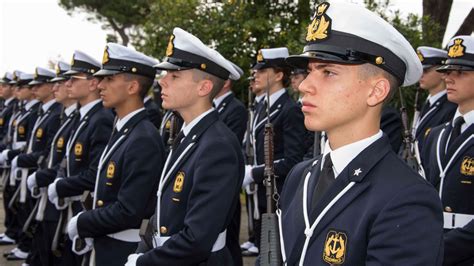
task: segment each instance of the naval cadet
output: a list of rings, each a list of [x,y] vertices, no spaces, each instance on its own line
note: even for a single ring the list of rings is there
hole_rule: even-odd
[[[436,71],[447,59],[447,51],[433,47],[421,46],[417,48],[417,53],[423,67],[423,74],[419,81],[419,87],[423,90],[428,91],[429,95],[422,108],[418,121],[415,122],[414,135],[417,142],[418,150],[421,151],[425,136],[432,128],[445,123],[451,120],[455,113],[457,105],[449,101],[448,101],[445,82],[442,78],[442,73]]]
[[[434,188],[398,158],[391,148],[388,137],[380,131],[380,119],[383,105],[397,92],[399,85],[406,86],[415,83],[421,75],[422,68],[414,50],[405,38],[389,24],[377,15],[359,5],[346,3],[324,3],[317,6],[306,36],[307,43],[302,55],[289,57],[286,62],[299,67],[307,67],[309,74],[299,87],[304,93],[302,101],[306,127],[310,130],[324,130],[328,137],[323,155],[297,165],[289,173],[279,202],[281,207],[281,233],[283,258],[288,265],[440,265],[442,257],[442,221],[441,204]]]
[[[61,168],[55,181],[48,186],[48,198],[55,205],[57,209],[67,209],[75,215],[84,209],[80,201],[80,197],[85,192],[94,190],[96,175],[100,157],[104,149],[107,144],[112,131],[113,115],[111,111],[103,108],[99,93],[97,86],[101,79],[92,75],[100,69],[101,64],[96,60],[90,56],[78,50],[74,52],[70,71],[63,73],[70,78],[65,82],[68,89],[69,97],[76,100],[80,106],[79,110],[79,114],[74,121],[74,130],[66,144],[65,149],[66,154],[61,164]],[[66,240],[62,261],[66,265],[80,265],[83,258],[71,253],[72,241]],[[87,251],[86,247],[80,251]]]
[[[135,252],[140,241],[139,230],[142,219],[148,219],[153,215],[159,178],[164,162],[164,148],[156,128],[151,122],[144,107],[143,100],[152,84],[156,71],[153,66],[158,62],[143,54],[118,44],[108,43],[104,52],[102,67],[94,76],[104,77],[98,86],[104,107],[114,109],[118,117],[113,134],[99,161],[98,170],[95,186],[94,209],[80,213],[71,219],[68,225],[68,233],[70,238],[93,238],[93,245],[95,252],[95,265],[123,265],[127,260],[128,255]]]
[[[474,92],[473,88],[474,80],[474,36],[455,36],[448,44],[448,58],[443,65],[436,70],[442,73],[447,91],[447,100],[458,105],[454,116],[449,122],[434,128],[429,132],[422,153],[426,159],[424,163],[427,179],[438,189],[444,210],[444,260],[443,265],[474,265],[474,192],[472,180],[474,176]]]
[[[215,97],[213,103],[218,113],[220,119],[236,136],[238,140],[242,143],[247,125],[247,111],[243,103],[235,97],[232,91],[232,84],[236,81],[228,78],[225,82],[223,87]],[[242,256],[239,241],[241,210],[240,195],[238,195],[237,203],[232,221],[227,229],[227,237],[226,244],[232,256],[235,266],[242,265]],[[229,61],[241,77],[244,72],[240,67]]]
[[[233,216],[244,172],[244,165],[241,146],[234,133],[223,123],[219,120],[217,111],[212,106],[212,100],[222,87],[226,79],[238,79],[240,75],[226,59],[216,51],[203,44],[198,38],[179,28],[175,28],[168,44],[165,61],[155,66],[161,70],[166,70],[167,74],[161,79],[163,108],[176,110],[184,119],[183,127],[175,141],[176,145],[170,151],[161,176],[157,194],[157,203],[155,216],[150,220],[149,229],[135,254],[129,256],[127,265],[232,265],[232,258],[226,244],[226,230]]]
[[[27,145],[28,141],[32,135],[34,125],[38,116],[38,109],[41,103],[35,97],[29,83],[34,79],[34,74],[24,73],[19,73],[16,84],[18,87],[18,99],[23,102],[23,107],[16,119],[15,117],[13,138],[11,147],[2,151],[2,155],[0,159],[0,164],[6,161],[11,162],[11,167],[9,185],[15,187],[15,190],[20,192],[14,201],[21,203],[17,207],[17,216],[19,224],[22,227],[27,220],[33,207],[30,201],[26,201],[26,193],[25,187],[20,186],[21,182],[16,177],[16,156],[23,152],[27,149]],[[32,241],[31,237],[21,230],[18,235],[17,244],[17,249],[12,253],[7,256],[7,260],[22,260],[27,258],[28,254],[31,250]],[[2,241],[6,240],[4,237]]]
[[[301,109],[289,95],[286,88],[289,84],[289,76],[290,70],[289,66],[285,63],[285,59],[288,55],[288,49],[285,47],[278,48],[260,49],[257,55],[257,62],[252,69],[256,70],[255,77],[255,86],[261,88],[264,96],[263,103],[257,113],[255,119],[254,125],[252,129],[255,142],[255,164],[250,164],[246,165],[246,173],[242,188],[245,188],[252,183],[256,184],[258,199],[258,209],[259,213],[265,213],[267,206],[266,192],[264,183],[265,141],[265,123],[270,122],[273,126],[273,152],[274,166],[276,178],[276,190],[280,193],[287,174],[292,167],[303,159],[303,156],[308,147],[305,147],[305,141],[307,138],[307,132],[304,127],[303,116]],[[256,248],[260,249],[261,220],[255,219],[254,224],[255,239]]]

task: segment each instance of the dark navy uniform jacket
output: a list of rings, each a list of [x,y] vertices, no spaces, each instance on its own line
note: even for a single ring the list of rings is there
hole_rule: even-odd
[[[4,139],[3,143],[6,144],[6,139],[10,122],[10,118],[12,117],[14,109],[15,109],[18,102],[18,100],[14,99],[12,99],[3,109],[0,113],[0,139]]]
[[[474,215],[474,186],[473,182],[474,174],[474,125],[472,124],[447,148],[447,143],[452,131],[452,121],[434,128],[428,133],[423,151],[423,164],[427,178],[440,192],[442,204],[445,212],[459,213],[463,214]],[[463,227],[450,230],[445,233],[445,244],[444,265],[470,265],[474,264],[474,220]],[[445,173],[443,182],[441,179],[441,168]]]
[[[286,91],[272,105],[270,109],[270,120],[273,125],[274,138],[274,170],[275,170],[277,190],[281,191],[285,178],[292,167],[303,159],[303,156],[307,149],[305,142],[308,134],[304,126],[304,119],[302,111],[290,97]],[[254,129],[256,142],[256,155],[257,167],[252,168],[252,175],[255,182],[258,186],[258,195],[259,207],[265,209],[266,205],[265,187],[263,186],[264,172],[264,131],[266,120],[266,114],[263,120],[257,117],[257,125]]]
[[[40,108],[40,102],[36,102],[31,108],[27,110],[23,109],[18,117],[14,121],[16,125],[15,127],[16,141],[19,142],[23,141],[26,142],[28,141],[33,129],[36,120],[38,116],[38,108]],[[25,150],[19,149],[12,149],[8,154],[8,160],[12,160],[19,154]],[[25,148],[26,150],[26,145]]]
[[[155,128],[160,129],[161,121],[161,113],[160,108],[153,99],[149,98],[145,100],[144,105],[145,108],[149,119],[155,127]]]
[[[424,116],[420,118],[416,131],[415,137],[418,142],[418,148],[420,151],[422,150],[426,134],[434,127],[438,126],[447,122],[452,119],[456,111],[457,105],[453,103],[448,101],[446,93],[435,102],[425,114]]]
[[[107,144],[112,131],[113,117],[110,110],[104,108],[101,101],[91,108],[87,114],[82,118],[72,134],[69,141],[73,141],[69,153],[68,163],[69,175],[64,179],[59,180],[56,184],[57,193],[59,197],[68,197],[80,195],[86,190],[93,191],[96,177],[97,166],[103,150]],[[73,136],[77,137],[72,140]]]
[[[231,94],[225,97],[216,109],[219,115],[219,119],[226,124],[237,137],[237,138],[241,143],[243,140],[246,129],[247,123],[247,118],[248,114],[246,109],[242,102],[235,98],[232,92]]]
[[[106,150],[107,154],[111,152],[109,156],[105,158],[100,171],[100,175],[98,179],[96,195],[96,209],[82,213],[78,219],[78,232],[81,237],[98,237],[128,229],[140,227],[142,219],[152,217],[156,203],[156,192],[164,160],[164,150],[156,128],[147,118],[147,112],[143,110],[135,115],[125,124],[121,130],[114,135]]]
[[[402,142],[402,122],[400,112],[396,109],[390,106],[384,106],[382,112],[380,128],[389,138],[391,146],[395,153],[399,152]]]
[[[441,265],[443,241],[443,219],[440,201],[435,189],[411,169],[392,151],[387,137],[383,136],[365,149],[344,168],[316,205],[312,207],[311,200],[319,176],[321,156],[309,161],[303,162],[294,167],[287,177],[280,200],[284,243],[288,265],[298,265],[305,240],[305,225],[303,213],[303,186],[307,172],[311,171],[307,191],[309,224],[312,224],[333,199],[352,182],[355,184],[344,193],[327,212],[316,226],[310,239],[304,265],[328,265],[328,262],[342,262],[346,265]]]
[[[57,176],[58,171],[60,167],[60,164],[64,157],[66,148],[66,144],[69,138],[74,125],[73,121],[75,116],[79,116],[79,113],[74,111],[69,116],[65,118],[53,139],[51,142],[55,144],[51,146],[50,145],[49,154],[45,163],[46,164],[45,168],[36,171],[36,182],[38,187],[46,187],[54,181]],[[53,204],[48,200],[44,214],[44,221],[57,221],[59,217],[59,213]],[[49,168],[49,164],[51,167]]]
[[[160,210],[160,228],[161,236],[171,236],[161,247],[149,250],[152,246],[151,234],[146,236],[146,241],[141,243],[137,252],[146,253],[138,258],[136,265],[228,265],[233,262],[227,247],[215,252],[210,252],[219,234],[225,230],[232,218],[236,204],[237,196],[240,190],[244,174],[244,164],[240,144],[234,134],[219,119],[216,111],[212,111],[204,117],[195,125],[177,148],[171,155],[170,164],[164,169],[164,173],[169,175],[169,179],[164,182],[161,199]],[[171,166],[176,160],[193,143],[183,158],[179,160],[175,168],[171,170]],[[155,217],[150,223],[154,231],[157,231]]]
[[[47,155],[52,141],[59,127],[60,121],[60,117],[62,106],[60,103],[55,102],[49,107],[47,111],[37,118],[36,126],[36,130],[31,134],[33,134],[31,139],[31,135],[29,141],[32,139],[33,143],[28,143],[27,146],[32,145],[31,153],[25,154],[25,153],[18,155],[18,166],[26,168],[37,168],[40,157],[43,157],[43,161]]]

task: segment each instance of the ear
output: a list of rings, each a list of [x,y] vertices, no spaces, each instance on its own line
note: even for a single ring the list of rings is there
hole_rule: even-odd
[[[140,92],[140,87],[138,81],[134,79],[130,82],[128,87],[127,89],[127,93],[130,95],[134,95],[134,94],[138,95]]]
[[[280,71],[276,72],[275,70],[274,74],[275,72],[275,80],[278,81],[278,82],[283,80],[284,75],[283,71]]]
[[[198,86],[197,93],[198,91],[198,96],[203,97],[209,95],[211,92],[213,87],[213,83],[211,80],[207,79],[202,79],[204,80],[199,81]]]
[[[94,91],[98,90],[98,86],[99,82],[100,82],[98,78],[92,78],[90,81],[89,85],[90,85],[89,87],[89,91],[93,92]]]
[[[369,92],[369,94],[367,100],[367,104],[371,107],[373,107],[383,102],[388,96],[390,92],[390,85],[389,80],[383,77],[376,77],[370,83],[372,88]]]

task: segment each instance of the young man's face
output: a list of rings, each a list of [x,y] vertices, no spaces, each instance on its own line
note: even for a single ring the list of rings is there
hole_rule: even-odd
[[[353,65],[346,65],[323,62],[315,60],[310,60],[308,67],[309,74],[304,81],[300,84],[299,89],[304,95],[302,99],[303,104],[302,108],[305,118],[305,127],[312,131],[326,131],[351,128],[347,125],[356,125],[359,119],[364,116],[367,110],[367,98],[370,88],[368,81],[360,79],[359,66]],[[358,126],[362,127],[365,125],[359,124]]]
[[[474,109],[474,91],[473,87],[474,81],[474,71],[447,71],[443,76],[446,84],[447,92],[447,96],[449,101],[456,103],[461,107],[467,104],[470,111]]]
[[[33,98],[33,93],[31,89],[27,86],[20,86],[18,92],[18,96],[17,96],[19,100],[27,100],[31,99],[32,96]]]
[[[437,66],[435,66],[423,70],[423,73],[419,81],[420,87],[421,89],[428,90],[428,91],[433,89],[439,86],[441,84],[440,83],[444,82],[442,78],[442,74],[436,71]]]
[[[297,92],[298,92],[298,88],[301,83],[305,78],[305,75],[301,74],[292,74],[290,77],[291,82],[291,86],[294,91]]]
[[[162,104],[163,109],[172,109],[178,111],[186,108],[192,105],[196,100],[199,96],[197,92],[198,81],[193,80],[193,70],[183,70],[179,71],[167,71],[167,73],[159,82],[162,88],[161,92]]]
[[[79,73],[71,76],[71,77],[66,83],[66,85],[68,93],[68,97],[72,99],[79,100],[86,98],[89,94],[91,88],[92,78],[88,77],[85,73]]]
[[[256,70],[255,75],[254,87],[258,90],[262,91],[266,91],[268,89],[266,88],[271,88],[276,81],[276,76],[277,72],[272,68],[266,68],[262,69]]]
[[[131,81],[126,80],[123,74],[116,74],[118,75],[105,76],[101,81],[98,86],[100,93],[101,98],[103,102],[104,107],[108,108],[117,107],[124,103],[127,99],[129,97],[128,90],[130,86]]]
[[[41,101],[42,102],[46,101],[52,94],[52,87],[50,83],[42,83],[44,84],[40,84],[33,87],[33,92],[37,100]]]
[[[58,81],[54,83],[53,90],[54,96],[57,102],[61,103],[65,103],[68,98],[68,94],[66,84],[65,86],[66,80],[62,80],[64,81]]]
[[[1,85],[0,86],[0,97],[7,99],[11,97],[13,93],[12,86],[11,86],[7,84],[3,84]]]

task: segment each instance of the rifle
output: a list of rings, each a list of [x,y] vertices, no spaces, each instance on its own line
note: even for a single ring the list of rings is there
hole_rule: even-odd
[[[92,210],[93,208],[93,200],[90,192],[85,190],[81,198],[81,204],[83,208],[85,211]],[[73,249],[78,252],[82,251],[85,247],[86,249],[86,243],[84,239],[79,238],[75,238],[75,241],[73,241]]]
[[[411,167],[421,175],[425,177],[424,169],[421,164],[421,160],[418,152],[417,151],[417,146],[414,140],[408,125],[408,116],[407,111],[403,97],[401,88],[399,88],[400,103],[401,105],[400,109],[403,129],[403,144],[402,159]],[[413,145],[416,148],[414,153],[412,149]]]
[[[264,184],[266,188],[267,211],[262,215],[261,228],[260,265],[265,266],[282,265],[282,260],[280,246],[278,219],[275,212],[278,195],[276,191],[276,186],[274,168],[274,159],[273,161],[274,151],[273,126],[270,120],[270,89],[268,86],[266,94],[267,104],[266,109],[267,121],[265,125],[264,138],[264,154],[265,160],[264,177],[265,175]],[[269,84],[268,79],[267,75],[267,84]]]
[[[170,121],[169,136],[167,142],[167,146],[168,152],[171,150],[174,143],[176,137],[179,132],[178,125],[178,118],[176,113],[172,112],[171,116],[170,117]]]
[[[8,204],[8,208],[12,211],[13,214],[17,214],[18,211],[17,211],[16,207],[17,199],[20,193],[21,188],[18,186],[10,200]]]
[[[419,86],[416,90],[415,98],[413,106],[414,108],[414,114],[412,124],[412,133],[413,139],[416,135],[416,125],[420,116],[420,110],[419,97],[420,95],[421,89]]]

